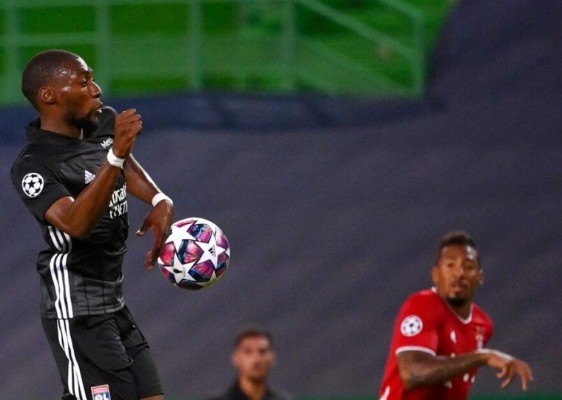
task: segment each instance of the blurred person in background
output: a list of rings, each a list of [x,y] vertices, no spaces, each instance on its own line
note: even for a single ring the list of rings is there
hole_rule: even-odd
[[[142,236],[150,228],[154,234],[154,243],[145,260],[145,267],[152,268],[170,228],[173,216],[173,202],[163,194],[132,155],[133,146],[142,131],[142,118],[134,108],[118,114],[100,100],[102,91],[94,79],[92,70],[80,56],[63,50],[48,50],[33,57],[24,69],[21,89],[40,116],[27,126],[27,141],[12,168],[11,175],[14,188],[41,227],[46,246],[38,255],[36,268],[40,276],[42,325],[53,354],[63,385],[63,400],[131,400],[140,399],[160,400],[164,399],[160,379],[148,343],[126,306],[123,295],[123,264],[129,228],[127,194],[133,195],[151,206],[137,235]]]
[[[213,396],[208,400],[292,400],[292,396],[271,387],[268,381],[271,369],[276,365],[276,354],[274,349],[273,338],[270,332],[262,327],[255,325],[243,328],[238,334],[235,339],[233,352],[231,358],[232,365],[235,367],[237,375],[233,384],[220,395]]]
[[[478,368],[486,366],[496,369],[498,378],[502,379],[501,388],[508,387],[516,376],[520,377],[523,390],[527,390],[529,382],[533,379],[531,368],[525,362],[507,354],[484,347],[494,333],[491,318],[473,301],[476,292],[483,282],[483,271],[475,242],[465,231],[454,231],[445,235],[439,245],[436,263],[431,272],[434,287],[414,294],[404,303],[397,318],[383,381],[378,400],[465,400],[475,379]]]

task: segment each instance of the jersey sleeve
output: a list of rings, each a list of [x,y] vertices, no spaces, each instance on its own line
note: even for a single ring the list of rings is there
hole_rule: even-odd
[[[408,350],[423,351],[435,355],[437,350],[438,342],[438,320],[435,316],[435,304],[423,295],[417,295],[410,297],[404,304],[400,312],[395,326],[394,337],[394,346],[395,354]]]
[[[46,212],[54,202],[63,197],[71,195],[61,182],[57,178],[55,174],[47,168],[39,163],[27,160],[15,164],[11,172],[12,184],[20,197],[36,219],[45,223],[44,217]]]

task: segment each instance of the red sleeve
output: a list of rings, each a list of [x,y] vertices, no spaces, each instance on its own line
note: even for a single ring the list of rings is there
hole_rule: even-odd
[[[435,295],[429,291],[425,291],[413,295],[405,302],[398,316],[394,332],[394,353],[396,354],[402,351],[411,350],[425,351],[434,355],[436,354],[438,343],[438,320],[435,310],[441,305],[434,301]]]

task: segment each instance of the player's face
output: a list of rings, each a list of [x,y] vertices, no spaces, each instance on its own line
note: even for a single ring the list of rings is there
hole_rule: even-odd
[[[458,245],[445,246],[441,251],[437,264],[432,270],[432,278],[437,290],[438,294],[443,298],[454,308],[461,308],[470,305],[477,289],[482,284],[483,278],[483,273],[479,265],[476,249],[470,246]]]
[[[249,379],[256,382],[266,382],[270,369],[275,365],[276,359],[275,354],[267,337],[257,336],[251,336],[243,339],[235,350],[232,356],[232,362],[238,371],[238,375],[242,378]]]
[[[71,125],[81,129],[95,126],[99,117],[103,104],[99,99],[102,93],[101,88],[93,81],[93,72],[81,58],[72,58],[62,64],[54,80],[54,85],[59,96],[59,105],[63,107],[65,120]]]

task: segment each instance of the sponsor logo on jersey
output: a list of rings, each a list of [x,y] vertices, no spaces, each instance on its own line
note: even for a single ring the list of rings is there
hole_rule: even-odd
[[[91,387],[92,400],[110,400],[111,398],[110,394],[109,385],[105,384],[106,385],[103,385]]]
[[[401,324],[401,333],[405,336],[411,337],[416,335],[421,332],[423,326],[423,322],[419,317],[415,315],[411,315],[404,318]]]
[[[111,138],[109,138],[105,140],[101,143],[101,146],[105,149],[109,148],[113,143],[113,139]]]
[[[126,192],[126,183],[123,187],[114,191],[109,205],[109,216],[113,219],[118,217],[128,212],[128,206]]]
[[[92,180],[93,181],[96,176],[96,175],[86,170],[84,171],[85,179],[85,184],[89,184]]]
[[[23,191],[28,197],[33,198],[37,197],[41,192],[44,186],[44,178],[38,173],[33,172],[25,175],[22,180],[22,187]]]

